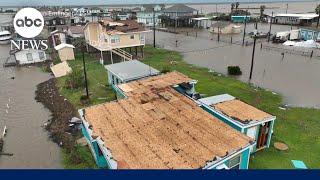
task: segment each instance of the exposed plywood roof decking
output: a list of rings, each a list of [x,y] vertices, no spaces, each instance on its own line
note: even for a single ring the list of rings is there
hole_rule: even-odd
[[[273,116],[254,107],[239,100],[235,99],[233,100],[227,101],[212,105],[216,110],[220,111],[230,117],[234,119],[242,122],[259,121],[263,121],[272,118]]]
[[[128,98],[113,102],[90,107],[85,109],[85,119],[92,125],[93,135],[102,137],[105,146],[110,150],[114,159],[121,164],[125,164],[127,168],[137,169],[144,168],[158,168],[162,169],[175,168],[200,168],[205,166],[207,162],[214,160],[218,157],[224,157],[250,145],[250,138],[241,134],[203,110],[192,100],[179,93],[170,86],[192,80],[176,71],[168,74],[148,78],[122,85],[119,88],[125,91]]]

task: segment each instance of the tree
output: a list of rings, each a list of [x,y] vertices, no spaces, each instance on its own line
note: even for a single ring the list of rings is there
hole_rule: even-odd
[[[236,10],[238,10],[240,3],[238,2],[236,2],[235,7]]]
[[[260,8],[260,19],[261,21],[264,15],[264,12],[266,8],[266,6],[265,5],[261,5]]]
[[[231,15],[235,7],[235,4],[233,2],[231,5]]]
[[[315,11],[318,16],[317,25],[317,27],[318,29],[320,18],[319,19],[320,14],[320,4],[318,4],[315,10]]]

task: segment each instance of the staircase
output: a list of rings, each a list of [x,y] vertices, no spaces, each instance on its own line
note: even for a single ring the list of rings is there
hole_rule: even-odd
[[[111,52],[116,54],[123,58],[123,61],[129,60],[128,61],[133,59],[133,56],[129,53],[119,48],[114,48],[116,49],[112,49]]]

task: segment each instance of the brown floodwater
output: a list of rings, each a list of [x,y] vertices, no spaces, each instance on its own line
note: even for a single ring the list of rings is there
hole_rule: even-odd
[[[42,126],[50,118],[51,114],[43,105],[35,101],[35,95],[36,85],[51,78],[47,73],[43,73],[40,68],[32,67],[26,67],[16,68],[18,67],[3,68],[2,65],[8,54],[10,46],[6,46],[0,45],[0,131],[2,135],[2,132],[5,125],[8,129],[7,134],[4,139],[4,147],[3,151],[7,153],[13,153],[13,156],[0,156],[0,168],[62,168],[61,161],[60,148],[48,138],[48,134]]]
[[[258,40],[255,53],[255,57],[253,75],[251,82],[257,86],[264,88],[283,95],[285,103],[291,106],[302,107],[311,107],[320,108],[320,63],[320,50],[314,50],[314,54],[313,58],[294,54],[287,53],[283,56],[280,51],[260,49],[261,40]],[[217,43],[217,35],[212,35],[206,30],[200,30],[195,38],[195,33],[189,33],[189,36],[185,34],[175,34],[163,32],[156,32],[156,40],[158,46],[171,50],[175,50],[182,53],[186,62],[203,67],[208,68],[220,73],[227,74],[227,67],[231,65],[239,65],[244,74],[238,78],[245,82],[249,82],[249,76],[252,53],[253,46],[241,46],[242,40],[242,34],[232,35],[234,44],[230,44],[230,35],[221,35],[221,41]],[[291,29],[290,26],[280,25],[272,25],[272,33]],[[269,24],[258,24],[258,31],[268,32],[269,28]],[[263,47],[267,46],[274,46],[278,48],[286,48],[282,45],[274,45],[263,40]],[[151,44],[153,41],[152,33],[148,34],[147,42]],[[254,24],[248,24],[247,28],[247,32],[254,30]],[[247,37],[245,41],[252,42],[252,39]],[[303,51],[311,51],[309,50],[303,49]],[[292,27],[294,30],[298,27]],[[178,42],[176,47],[176,39]],[[192,38],[190,34],[193,34]]]

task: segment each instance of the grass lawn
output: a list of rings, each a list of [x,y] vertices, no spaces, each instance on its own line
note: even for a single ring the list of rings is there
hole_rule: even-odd
[[[320,161],[319,157],[320,153],[320,110],[303,108],[291,108],[287,110],[282,110],[278,107],[282,105],[282,99],[280,95],[276,95],[269,91],[262,89],[253,87],[236,79],[224,76],[220,76],[216,73],[211,73],[208,69],[198,67],[188,64],[182,60],[182,57],[179,53],[161,49],[154,49],[148,45],[145,49],[145,59],[143,62],[159,70],[175,70],[187,75],[192,78],[198,80],[196,88],[197,91],[208,96],[217,95],[227,93],[232,95],[273,115],[277,116],[271,145],[270,149],[259,152],[253,156],[250,161],[250,168],[268,169],[293,168],[290,161],[295,159],[304,161],[309,168],[320,168]],[[273,142],[280,141],[285,143],[289,146],[289,150],[285,152],[277,151],[273,146]]]
[[[97,168],[93,157],[89,148],[80,146],[76,146],[75,151],[68,153],[64,150],[62,150],[63,162],[64,168],[69,169],[86,169],[88,168],[93,169]],[[79,157],[82,159],[78,160],[73,159],[73,157],[74,157]],[[75,156],[71,156],[71,153],[77,153],[77,155]]]
[[[95,59],[88,54],[85,54],[86,67],[87,71],[88,86],[90,97],[90,105],[94,105],[109,101],[115,100],[116,98],[114,93],[108,85],[107,78],[107,72],[104,67],[100,64],[98,60]],[[86,93],[84,89],[68,89],[64,88],[66,77],[58,78],[57,85],[59,89],[61,95],[67,98],[74,106],[77,109],[83,108],[84,106],[80,101],[80,97]],[[82,53],[76,55],[76,60],[72,61],[68,61],[69,66],[74,70],[79,69],[83,70]]]
[[[115,100],[115,94],[108,85],[107,80],[107,73],[103,66],[96,60],[89,55],[85,54],[86,67],[87,71],[88,84],[90,97],[90,105],[100,104],[105,102]],[[88,147],[77,146],[75,152],[68,153],[63,149],[63,164],[65,168],[70,169],[74,169],[97,168],[93,157]],[[85,89],[77,89],[73,90],[64,88],[65,84],[66,77],[62,77],[57,79],[57,86],[59,89],[60,94],[67,98],[73,105],[77,109],[83,108],[84,106],[80,101],[80,97],[85,94]],[[74,70],[79,69],[83,70],[82,54],[76,54],[76,60],[72,61],[68,61],[69,66]],[[75,160],[71,157],[77,157],[72,155],[72,153],[76,153],[80,159]]]
[[[291,160],[295,159],[304,161],[309,168],[320,168],[319,154],[320,150],[320,110],[301,108],[292,108],[285,110],[278,109],[282,104],[282,99],[280,95],[276,95],[269,91],[254,87],[230,77],[221,76],[216,73],[209,72],[208,69],[198,67],[185,63],[179,53],[161,49],[157,49],[147,46],[145,49],[145,59],[143,62],[159,70],[175,70],[187,75],[192,78],[198,80],[196,90],[202,94],[209,96],[227,93],[232,95],[273,115],[277,116],[271,147],[269,149],[259,152],[253,156],[250,161],[250,168],[268,169],[289,168],[294,168],[291,164]],[[89,89],[91,96],[91,104],[97,104],[109,101],[114,100],[115,96],[111,89],[107,84],[107,73],[103,66],[96,60],[86,54],[87,69],[89,85]],[[64,84],[65,78],[58,78],[58,84],[61,94],[67,98],[74,104],[75,108],[80,108],[84,106],[80,103],[80,96],[85,93],[84,89],[74,90],[69,90],[64,88]],[[273,148],[273,142],[280,141],[285,143],[289,146],[289,150],[285,152],[280,152]],[[76,61],[69,61],[71,68],[82,68],[82,56],[76,55]],[[83,156],[89,156],[87,152]],[[79,165],[80,169],[85,166]]]

